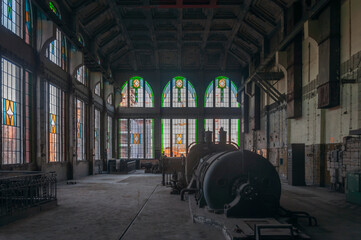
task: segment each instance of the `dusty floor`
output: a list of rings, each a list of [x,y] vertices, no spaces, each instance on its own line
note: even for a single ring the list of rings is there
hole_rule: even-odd
[[[32,217],[18,221],[0,228],[0,240],[84,240],[118,240],[151,193],[155,191],[137,219],[129,229],[122,239],[132,240],[145,239],[149,240],[156,239],[204,239],[217,240],[223,238],[221,232],[208,226],[200,226],[192,223],[187,202],[180,201],[178,195],[169,195],[170,189],[157,185],[161,183],[161,175],[145,174],[135,174],[131,175],[99,175],[86,177],[80,180],[74,185],[67,185],[61,182],[58,187],[58,207],[48,211],[40,213]]]
[[[317,218],[319,225],[318,227],[308,227],[306,221],[301,222],[307,233],[311,236],[313,240],[361,240],[361,206],[346,202],[344,194],[331,191],[326,188],[314,187],[293,187],[285,184],[281,186],[283,188],[281,200],[281,205],[286,208],[295,211],[306,211]]]
[[[169,195],[170,189],[159,185],[161,181],[161,175],[143,174],[138,173],[131,175],[99,175],[86,177],[80,180],[74,185],[59,184],[58,197],[59,206],[54,209],[40,213],[32,217],[18,221],[0,228],[0,240],[40,240],[44,239],[61,240],[87,240],[98,239],[121,240],[156,239],[205,239],[214,240],[224,239],[221,231],[206,225],[192,223],[187,202],[180,201],[178,195]],[[329,191],[325,188],[305,187],[292,187],[284,184],[283,188],[282,205],[289,209],[307,211],[318,218],[319,227],[305,227],[306,232],[316,240],[361,240],[361,206],[345,203],[345,195]],[[124,235],[124,233],[141,208],[139,215]],[[143,206],[150,194],[150,200]]]

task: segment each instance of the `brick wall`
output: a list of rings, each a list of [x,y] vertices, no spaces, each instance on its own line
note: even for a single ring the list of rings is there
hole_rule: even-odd
[[[343,192],[345,191],[346,177],[347,173],[352,172],[361,171],[361,137],[344,137],[342,146],[337,149],[332,150],[327,152],[327,169],[330,174],[330,180],[331,188],[338,191]]]

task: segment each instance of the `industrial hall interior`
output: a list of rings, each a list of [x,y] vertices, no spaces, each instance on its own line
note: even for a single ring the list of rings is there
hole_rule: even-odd
[[[305,239],[320,240],[361,240],[361,0],[0,0],[0,240],[217,240]]]

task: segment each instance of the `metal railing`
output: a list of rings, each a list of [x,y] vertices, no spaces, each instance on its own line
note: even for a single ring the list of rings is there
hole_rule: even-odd
[[[0,171],[0,218],[4,216],[10,216],[23,211],[29,208],[38,206],[45,203],[57,200],[57,182],[55,173],[27,172],[4,172]]]

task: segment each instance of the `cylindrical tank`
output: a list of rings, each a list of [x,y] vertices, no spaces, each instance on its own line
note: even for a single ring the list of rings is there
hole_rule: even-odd
[[[199,164],[197,171],[197,186],[200,190],[209,209],[216,210],[221,210],[226,209],[227,215],[231,216],[246,217],[265,217],[274,215],[279,208],[279,204],[281,192],[281,186],[278,174],[270,162],[256,153],[244,150],[246,151],[234,151],[218,153],[208,157],[205,157],[203,162]]]

